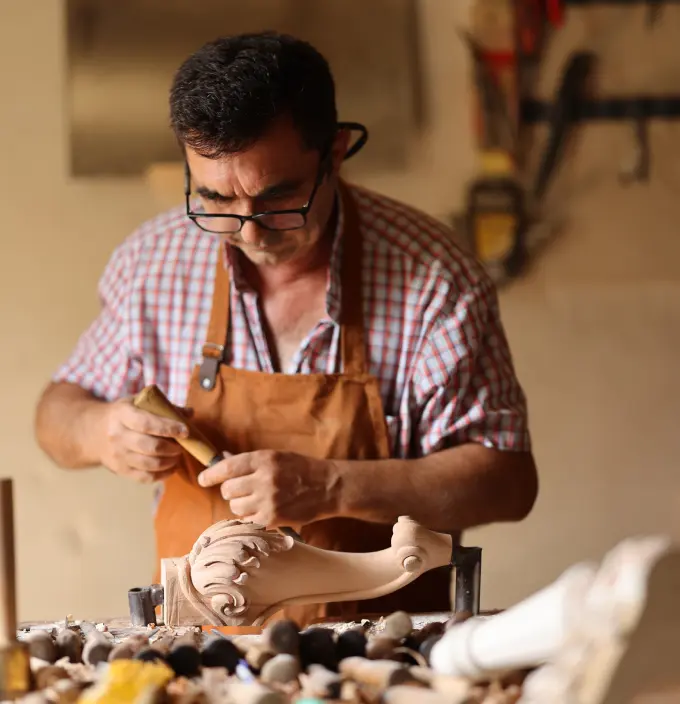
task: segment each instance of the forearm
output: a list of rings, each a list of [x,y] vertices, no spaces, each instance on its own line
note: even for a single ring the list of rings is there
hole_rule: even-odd
[[[76,469],[93,467],[100,464],[100,432],[102,414],[107,406],[106,402],[97,399],[89,392],[73,384],[59,383],[49,385],[39,401],[35,421],[35,433],[39,446],[53,461],[63,468]]]
[[[456,531],[494,522],[522,520],[531,510],[537,494],[537,481],[535,467],[531,453],[495,451],[472,443],[414,460],[335,461],[336,514],[372,522],[392,523],[401,515],[407,515],[433,530]]]

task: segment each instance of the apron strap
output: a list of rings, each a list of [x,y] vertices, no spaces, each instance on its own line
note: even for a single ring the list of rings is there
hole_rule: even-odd
[[[340,195],[342,199],[344,224],[342,236],[341,289],[341,350],[344,374],[362,375],[366,368],[366,358],[364,338],[362,284],[362,242],[356,205],[346,185],[341,181],[339,185]],[[199,371],[199,382],[203,390],[210,391],[215,387],[219,366],[223,361],[230,316],[230,280],[223,244],[219,250],[216,265],[212,306],[206,341],[202,350],[203,359]]]
[[[341,285],[341,348],[343,367],[343,373],[357,375],[366,373],[366,354],[365,350],[363,316],[362,276],[363,246],[356,203],[345,183],[340,181],[339,188],[343,206],[342,260],[340,281]]]
[[[230,310],[230,278],[226,263],[225,243],[220,244],[216,264],[214,282],[214,289],[211,312],[207,333],[207,338],[202,350],[203,359],[199,371],[199,381],[201,388],[207,391],[214,389],[216,382],[219,366],[224,360],[224,354],[229,326]]]

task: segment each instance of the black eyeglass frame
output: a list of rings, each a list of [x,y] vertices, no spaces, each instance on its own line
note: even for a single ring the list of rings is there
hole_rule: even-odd
[[[283,210],[265,211],[251,215],[244,215],[217,213],[195,213],[191,211],[191,176],[188,164],[185,160],[185,192],[186,214],[199,228],[212,234],[235,234],[241,231],[244,224],[249,221],[257,222],[260,227],[272,231],[288,231],[301,228],[306,224],[307,216],[312,206],[317,192],[326,174],[331,153],[332,142],[323,152],[312,192],[306,204],[300,208]],[[347,151],[343,160],[349,159],[361,150],[368,140],[368,130],[363,124],[354,122],[339,122],[336,130],[347,129],[362,133]],[[302,215],[302,224],[298,226],[289,228],[273,228],[260,221],[263,217],[275,215],[294,215],[296,214]],[[240,221],[240,226],[237,230],[221,231],[209,230],[198,222],[198,218],[205,219],[228,219]]]

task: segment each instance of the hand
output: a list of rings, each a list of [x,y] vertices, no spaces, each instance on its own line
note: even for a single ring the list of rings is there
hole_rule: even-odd
[[[315,459],[294,453],[264,450],[230,456],[200,473],[198,479],[200,485],[206,487],[220,485],[221,496],[229,502],[231,511],[241,519],[271,527],[284,526],[295,527],[311,521],[332,516],[337,502],[335,489],[337,484],[335,468],[331,461]]]
[[[105,405],[99,425],[100,430],[101,456],[102,464],[117,475],[129,477],[141,483],[149,483],[167,478],[179,465],[183,448],[171,438],[187,437],[188,431],[186,426],[173,420],[157,416],[134,406],[131,398],[126,398]]]

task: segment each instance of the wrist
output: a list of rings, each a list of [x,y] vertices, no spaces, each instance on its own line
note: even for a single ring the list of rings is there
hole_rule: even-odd
[[[346,497],[346,487],[348,479],[347,461],[337,460],[326,460],[326,492],[325,513],[327,518],[334,518],[347,516]]]
[[[80,444],[84,456],[90,464],[99,465],[105,465],[104,450],[107,444],[107,435],[108,413],[111,403],[100,401],[89,401],[82,409],[78,423],[80,427]]]
[[[382,459],[378,460],[329,460],[329,482],[332,516],[350,518],[372,522],[392,522],[414,502],[413,489],[408,477],[414,468],[409,471],[408,463],[418,462],[418,460],[398,460]]]

